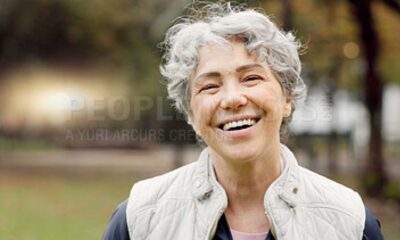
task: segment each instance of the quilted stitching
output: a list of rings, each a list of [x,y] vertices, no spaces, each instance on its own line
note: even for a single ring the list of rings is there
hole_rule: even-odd
[[[365,220],[364,206],[358,194],[341,185],[312,172],[299,167],[293,155],[286,147],[282,146],[281,150],[284,161],[284,168],[280,177],[268,189],[265,198],[265,208],[270,217],[272,227],[279,240],[344,240],[361,238],[363,225]],[[208,154],[206,149],[201,155],[198,162],[184,167],[178,170],[159,177],[138,183],[132,190],[127,209],[127,220],[130,236],[140,235],[138,239],[144,239],[151,230],[147,227],[151,224],[153,230],[160,222],[163,227],[169,226],[166,222],[182,221],[186,216],[192,216],[185,220],[188,226],[184,228],[165,230],[174,236],[190,236],[194,234],[194,228],[188,227],[189,222],[196,223],[197,235],[200,239],[209,238],[213,226],[219,220],[215,217],[221,215],[225,208],[226,200],[226,194],[218,184],[213,173],[206,172],[208,168],[212,168],[211,163],[208,159]],[[157,211],[157,206],[163,205],[168,206],[167,201],[175,201],[176,206],[163,214],[151,213],[151,211]],[[183,206],[191,198],[194,208],[189,208],[182,212],[179,205]],[[148,225],[142,221],[137,225],[134,221],[141,216],[148,216],[149,220]],[[212,190],[210,196],[203,196],[210,189]],[[195,188],[196,184],[192,184],[199,179],[199,187]],[[157,229],[157,233],[162,233],[162,229]]]

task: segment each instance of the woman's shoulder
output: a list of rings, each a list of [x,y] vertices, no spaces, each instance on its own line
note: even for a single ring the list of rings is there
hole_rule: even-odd
[[[147,208],[158,203],[161,199],[165,199],[171,197],[187,196],[191,192],[189,191],[191,188],[190,183],[194,174],[193,174],[197,165],[197,161],[174,170],[158,176],[143,180],[139,181],[133,185],[129,196],[128,203],[128,209],[131,214],[141,210],[139,209]]]
[[[125,201],[118,205],[118,206],[112,215],[110,219],[106,229],[103,235],[103,240],[129,240],[128,227],[127,229],[126,214],[127,200],[125,200]]]
[[[366,213],[366,218],[364,228],[363,236],[363,240],[383,240],[384,238],[381,232],[381,226],[380,222],[371,211],[367,208],[365,209]]]
[[[298,180],[304,185],[313,186],[312,191],[319,193],[321,193],[326,196],[333,195],[343,197],[350,197],[357,198],[357,200],[361,200],[360,196],[356,191],[351,188],[318,173],[312,171],[306,168],[300,167],[300,172]]]
[[[338,214],[342,213],[351,217],[360,224],[364,223],[365,219],[365,207],[361,197],[356,191],[338,182],[332,180],[324,176],[301,167],[299,178],[299,183],[303,189],[302,194],[300,190],[298,196],[303,202],[311,206],[317,205],[323,208],[338,212]]]
[[[324,176],[302,167],[301,170],[303,185],[310,189],[307,193],[307,198],[309,201],[313,201],[317,198],[319,203],[321,199],[325,200],[324,204],[330,205],[334,209],[339,209],[347,214],[351,214],[358,222],[363,223],[364,228],[363,233],[363,240],[368,240],[373,239],[379,240],[384,239],[381,232],[379,220],[375,216],[364,204],[359,194],[352,189],[338,182],[332,180]]]

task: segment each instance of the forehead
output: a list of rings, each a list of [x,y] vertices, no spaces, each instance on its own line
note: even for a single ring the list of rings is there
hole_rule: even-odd
[[[244,43],[240,41],[229,41],[225,43],[213,43],[202,46],[199,50],[199,62],[198,66],[203,65],[208,62],[212,61],[214,58],[214,61],[231,59],[229,61],[223,63],[228,63],[236,61],[234,60],[253,61],[257,61],[257,58],[253,55],[249,53],[245,47]]]
[[[261,62],[254,54],[250,54],[245,47],[244,43],[239,41],[230,41],[225,44],[215,43],[206,45],[200,48],[199,51],[198,65],[193,74],[193,79],[202,74],[209,72],[234,72],[242,66],[251,65],[259,65],[268,68],[266,62]]]

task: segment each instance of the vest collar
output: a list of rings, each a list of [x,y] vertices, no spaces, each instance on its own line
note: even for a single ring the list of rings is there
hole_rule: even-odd
[[[296,206],[297,193],[300,191],[297,180],[299,168],[297,161],[293,154],[285,145],[281,144],[280,151],[282,168],[281,175],[271,184],[266,193],[264,199],[264,204],[266,208],[271,197],[278,195],[280,199],[287,203],[291,208]],[[200,201],[204,201],[210,198],[214,191],[219,190],[223,190],[221,186],[217,182],[213,168],[208,148],[205,148],[201,153],[198,162],[192,181],[193,188],[192,189],[192,193],[195,198]]]
[[[211,161],[208,150],[208,148],[205,148],[201,153],[198,161],[196,170],[192,179],[192,193],[195,198],[200,201],[203,201],[209,198],[213,192],[214,188],[210,181],[211,181],[212,178],[215,178]]]
[[[264,199],[264,204],[267,210],[268,201],[269,202],[271,201],[271,197],[276,195],[282,200],[290,207],[292,208],[296,206],[296,202],[298,202],[298,192],[303,189],[299,189],[299,183],[298,179],[299,175],[299,167],[296,159],[293,154],[285,145],[281,144],[280,155],[281,153],[281,161],[283,168],[279,177],[271,184],[266,193]]]
[[[281,215],[273,212],[273,204],[280,204],[288,209],[295,207],[298,200],[298,192],[302,190],[299,189],[298,182],[299,167],[296,159],[293,154],[285,145],[281,144],[280,148],[281,162],[281,174],[269,187],[266,192],[264,198],[264,207],[267,216],[271,222],[271,230],[274,235],[276,235],[276,222],[274,221],[282,222]],[[192,180],[192,194],[199,202],[204,203],[208,202],[207,208],[213,208],[214,210],[208,209],[207,211],[215,212],[215,216],[211,216],[205,215],[204,218],[211,222],[216,223],[225,210],[226,209],[228,200],[225,192],[221,185],[217,182],[208,147],[201,152]],[[212,224],[210,228],[203,232],[207,235],[215,232],[216,224]]]

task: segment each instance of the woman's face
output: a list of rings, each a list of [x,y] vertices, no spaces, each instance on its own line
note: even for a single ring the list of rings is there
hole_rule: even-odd
[[[224,159],[232,161],[249,161],[267,156],[272,151],[279,151],[279,129],[283,117],[288,117],[291,112],[291,105],[290,100],[286,98],[278,81],[273,75],[267,63],[259,61],[255,56],[249,54],[246,50],[243,43],[238,41],[232,41],[231,46],[211,44],[201,48],[199,54],[199,64],[191,79],[191,86],[190,117],[194,128],[196,132],[214,152]]]

